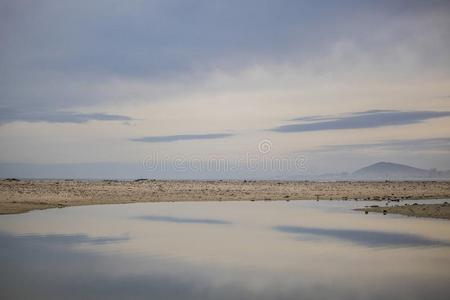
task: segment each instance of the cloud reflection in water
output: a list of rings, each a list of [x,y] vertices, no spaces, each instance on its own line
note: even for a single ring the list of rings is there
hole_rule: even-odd
[[[135,218],[148,221],[159,222],[184,223],[190,223],[207,224],[226,225],[233,224],[230,222],[225,220],[215,219],[192,218],[176,217],[168,216],[152,215],[146,215],[144,216],[140,216]]]
[[[365,230],[339,229],[333,229],[313,227],[289,226],[277,226],[272,229],[281,232],[296,234],[301,239],[312,237],[332,238],[365,246],[374,248],[381,247],[404,247],[427,246],[450,246],[450,243],[438,240],[430,239],[414,234],[388,232]]]

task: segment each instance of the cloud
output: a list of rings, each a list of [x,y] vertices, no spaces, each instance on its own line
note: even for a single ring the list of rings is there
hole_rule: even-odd
[[[216,133],[214,134],[193,134],[179,135],[157,136],[152,136],[130,139],[133,141],[152,143],[169,142],[181,141],[192,140],[197,140],[218,139],[225,138],[233,136],[233,134],[221,133]]]
[[[285,133],[292,132],[323,131],[328,130],[359,129],[368,128],[376,128],[388,126],[396,126],[420,123],[426,120],[436,118],[446,117],[450,116],[450,111],[406,111],[384,110],[371,110],[369,111],[352,113],[348,115],[340,115],[333,118],[325,115],[321,121],[320,116],[313,116],[312,122],[301,123],[281,126],[271,129],[272,131]],[[304,117],[299,119],[305,121]]]
[[[0,124],[3,124],[16,121],[33,122],[62,123],[85,123],[91,121],[129,121],[134,120],[127,116],[113,114],[95,113],[81,113],[66,111],[28,111],[28,112],[4,109],[0,113]]]
[[[320,148],[314,150],[314,152],[327,152],[348,151],[369,150],[367,149],[376,150],[408,151],[410,152],[419,151],[433,151],[450,152],[450,138],[426,138],[424,139],[393,140],[388,140],[376,143],[356,144],[328,145],[321,146]]]
[[[155,80],[181,78],[194,78],[200,73],[220,69],[234,69],[267,63],[295,64],[310,61],[318,55],[323,62],[323,56],[344,40],[358,45],[362,53],[381,53],[383,58],[400,53],[405,47],[408,55],[426,62],[426,66],[437,66],[446,70],[448,60],[447,21],[438,21],[448,19],[448,1],[408,1],[406,6],[403,0],[362,2],[358,1],[328,1],[324,2],[251,0],[247,1],[168,1],[164,0],[144,1],[66,1],[50,0],[26,1],[0,1],[0,37],[2,44],[0,51],[0,103],[6,103],[25,109],[29,104],[64,109],[110,101],[110,97],[103,95],[97,86],[113,78],[128,79],[144,78],[151,82]],[[373,32],[374,24],[383,33]],[[430,11],[439,13],[445,16],[430,15]],[[427,21],[419,23],[421,15]],[[408,45],[412,41],[419,46]]]
[[[334,115],[316,115],[312,116],[306,116],[295,118],[289,121],[313,122],[318,121],[324,121],[337,120],[341,117],[340,116]],[[357,112],[351,113],[351,115],[361,115],[379,113],[391,112],[395,112],[395,110],[367,110],[369,111]]]

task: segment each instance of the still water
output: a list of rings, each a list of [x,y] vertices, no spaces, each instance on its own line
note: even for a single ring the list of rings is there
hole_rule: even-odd
[[[448,299],[450,292],[450,221],[364,213],[351,210],[371,203],[367,202],[337,201],[292,201],[288,202],[214,202],[192,203],[158,203],[90,206],[36,211],[24,214],[0,216],[0,299],[6,299],[443,299]]]

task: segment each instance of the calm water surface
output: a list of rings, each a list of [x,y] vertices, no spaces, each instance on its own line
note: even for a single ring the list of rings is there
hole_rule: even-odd
[[[17,215],[0,216],[0,299],[7,299],[442,299],[448,299],[450,292],[450,221],[375,214],[365,215],[350,209],[373,203],[345,201],[291,201],[281,202],[157,203],[76,207],[38,211]]]

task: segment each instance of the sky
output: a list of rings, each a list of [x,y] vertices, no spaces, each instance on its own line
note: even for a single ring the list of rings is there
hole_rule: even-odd
[[[391,1],[211,0],[148,0],[92,0],[88,1],[42,0],[0,0],[0,177],[155,178],[181,178],[185,179],[232,178],[295,179],[302,175],[351,171],[379,161],[403,163],[422,168],[450,169],[450,11],[450,1]]]

